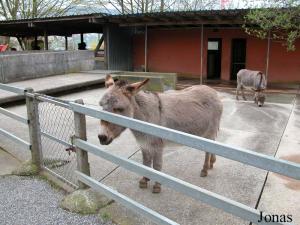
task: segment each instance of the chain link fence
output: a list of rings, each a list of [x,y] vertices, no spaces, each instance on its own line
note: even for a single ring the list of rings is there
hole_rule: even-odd
[[[77,180],[74,172],[77,168],[76,157],[76,152],[74,152],[73,147],[71,141],[71,137],[75,135],[74,120],[74,112],[64,107],[57,105],[53,103],[45,102],[39,102],[38,107],[39,113],[39,117],[41,136],[41,140],[43,160],[43,167],[51,173],[65,182],[74,187],[77,187]]]

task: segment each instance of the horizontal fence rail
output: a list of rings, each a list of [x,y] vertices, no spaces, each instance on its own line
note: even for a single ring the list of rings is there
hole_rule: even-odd
[[[52,140],[53,141],[59,142],[58,143],[63,145],[67,147],[73,147],[72,144],[69,143],[65,141],[53,136],[54,135],[47,134],[49,133],[43,132],[41,130],[41,134],[46,137]]]
[[[13,86],[0,83],[0,89],[10,92],[17,93],[15,94],[20,94],[25,95],[23,94],[27,91],[25,89]]]
[[[32,149],[31,148],[31,147],[30,143],[29,143],[18,137],[6,131],[1,128],[0,129],[0,134],[6,137],[12,141],[18,144],[23,146],[24,147],[28,150]]]
[[[16,120],[22,123],[27,124],[28,124],[28,119],[21,116],[15,113],[9,111],[5,109],[0,107],[0,113],[11,118]]]
[[[75,189],[78,189],[78,187],[79,186],[75,185],[66,179],[61,175],[57,173],[55,173],[55,172],[51,170],[46,167],[43,167],[43,169],[53,176],[60,180],[61,181],[67,184],[71,187]]]
[[[169,219],[150,209],[131,199],[125,196],[101,183],[82,173],[78,171],[76,171],[78,177],[80,181],[86,184],[94,189],[103,193],[107,196],[118,202],[122,204],[128,208],[136,212],[141,214],[150,219],[158,224],[165,225],[179,225],[179,224]]]
[[[119,165],[131,171],[152,179],[161,183],[179,192],[217,208],[221,209],[226,212],[251,222],[262,225],[273,224],[281,225],[285,223],[269,222],[258,222],[260,219],[260,212],[257,210],[245,205],[199,187],[179,179],[158,171],[129,159],[117,156],[105,151],[98,147],[85,141],[79,139],[75,139],[74,144],[80,148],[103,158],[111,162]],[[96,185],[94,182],[92,187]]]
[[[71,108],[76,112],[107,121],[125,127],[165,139],[194,148],[199,150],[208,152],[233,160],[266,170],[287,176],[295,179],[300,180],[300,164],[277,158],[237,147],[234,147],[194,135],[171,129],[146,122],[111,113],[74,103],[70,103]]]
[[[34,97],[38,100],[44,102],[52,103],[52,104],[63,107],[69,109],[70,107],[69,103],[68,101],[60,100],[56,99],[58,98],[43,95],[41,94],[35,94],[33,95],[28,93],[27,95],[27,93],[25,94],[29,97]]]

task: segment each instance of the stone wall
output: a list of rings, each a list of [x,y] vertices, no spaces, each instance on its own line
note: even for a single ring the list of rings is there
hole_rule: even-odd
[[[16,52],[12,52],[0,53],[0,83],[6,83],[48,76],[55,75],[77,72],[85,70],[93,70],[95,62],[94,57],[94,51],[82,50],[80,51],[38,51]]]

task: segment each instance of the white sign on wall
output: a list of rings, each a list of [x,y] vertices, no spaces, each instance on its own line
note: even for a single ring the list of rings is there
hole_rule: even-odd
[[[218,50],[219,45],[218,47],[218,41],[208,41],[208,50]]]

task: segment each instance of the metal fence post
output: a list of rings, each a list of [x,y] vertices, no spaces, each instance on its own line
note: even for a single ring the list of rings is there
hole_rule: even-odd
[[[75,132],[75,137],[83,140],[87,140],[86,129],[86,118],[84,114],[79,114],[81,113],[74,112]],[[77,166],[77,170],[89,176],[90,176],[90,168],[88,160],[88,152],[77,147],[76,148]],[[87,185],[80,181],[78,181],[79,188],[82,189],[89,187]],[[75,103],[81,104],[83,105],[84,103],[82,99],[80,99],[75,101]]]
[[[43,159],[42,154],[41,136],[39,120],[38,103],[38,101],[34,98],[27,96],[26,95],[26,99],[27,117],[29,122],[28,127],[29,125],[29,135],[31,147],[32,162],[37,166],[38,171],[40,171],[41,170],[42,160]],[[28,93],[33,93],[33,89],[31,88],[27,88],[24,90]]]

